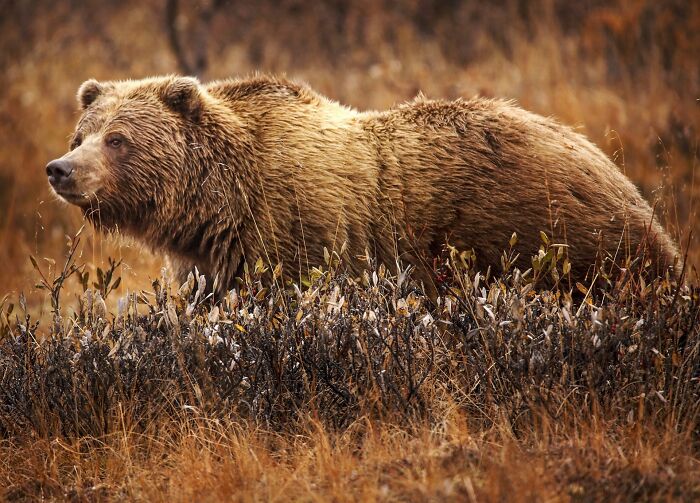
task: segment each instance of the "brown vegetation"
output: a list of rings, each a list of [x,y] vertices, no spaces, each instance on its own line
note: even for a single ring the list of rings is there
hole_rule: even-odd
[[[42,339],[24,305],[0,304],[0,452],[6,464],[0,466],[0,480],[10,501],[38,498],[167,500],[199,500],[315,498],[339,500],[453,498],[478,500],[523,500],[536,499],[637,501],[700,498],[697,452],[700,382],[700,291],[662,278],[646,283],[639,274],[610,284],[597,302],[573,303],[566,292],[535,292],[532,281],[504,260],[505,271],[497,280],[474,271],[467,255],[453,251],[443,265],[445,294],[434,307],[405,269],[392,274],[368,261],[368,272],[356,279],[338,273],[337,254],[313,274],[308,288],[265,286],[262,262],[245,274],[243,286],[218,304],[206,295],[206,278],[193,275],[177,289],[164,278],[154,281],[152,290],[123,297],[116,313],[107,313],[103,300],[113,289],[112,268],[95,289],[82,280],[85,289],[76,313],[61,308],[58,292],[65,278],[84,273],[70,258],[57,281],[44,281],[55,302],[48,336]],[[556,254],[545,260],[547,267],[557,263]]]
[[[82,265],[59,287],[66,239],[83,224],[80,214],[50,198],[43,165],[63,152],[76,118],[75,90],[87,77],[108,80],[190,71],[207,80],[259,70],[281,72],[306,81],[326,95],[362,109],[385,108],[423,91],[428,97],[493,96],[515,98],[523,107],[576,126],[612,157],[655,205],[667,228],[688,252],[687,278],[696,284],[700,251],[696,210],[700,81],[700,4],[680,1],[582,2],[500,0],[494,3],[421,0],[394,2],[202,2],[203,8],[172,0],[111,3],[87,2],[8,2],[0,23],[0,499],[33,501],[39,498],[91,501],[126,498],[141,500],[312,499],[383,500],[443,498],[466,500],[689,500],[698,499],[698,298],[697,288],[679,289],[669,280],[610,279],[600,296],[572,301],[564,291],[534,293],[512,271],[499,281],[479,280],[454,255],[440,306],[434,310],[410,281],[385,272],[358,282],[326,272],[299,293],[260,289],[253,270],[235,308],[196,298],[197,283],[167,290],[159,259],[122,240],[86,233],[73,258]],[[237,367],[233,344],[249,343],[250,366]],[[38,277],[29,254],[45,276],[43,289],[33,287]],[[372,337],[374,327],[388,338]]]

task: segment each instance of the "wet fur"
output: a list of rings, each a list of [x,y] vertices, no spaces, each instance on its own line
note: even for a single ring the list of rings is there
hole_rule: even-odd
[[[192,78],[166,77],[143,80],[83,84],[78,97],[84,112],[76,131],[93,133],[116,127],[130,138],[129,156],[109,169],[102,188],[84,209],[89,218],[107,229],[118,228],[166,254],[181,277],[195,265],[209,275],[219,274],[222,286],[231,287],[245,260],[284,264],[285,273],[293,278],[324,261],[324,247],[338,251],[345,242],[345,264],[355,274],[364,267],[365,249],[386,264],[394,264],[397,257],[416,266],[420,276],[429,283],[432,260],[447,242],[460,249],[475,249],[480,267],[500,268],[500,256],[514,231],[518,234],[519,267],[526,269],[540,244],[540,231],[545,231],[554,242],[567,242],[573,277],[582,280],[603,251],[619,260],[646,245],[659,272],[678,256],[676,247],[636,188],[599,149],[578,133],[552,120],[525,111],[508,101],[484,99],[433,101],[420,98],[387,111],[360,113],[321,96],[308,87],[272,77],[219,81],[201,85]]]

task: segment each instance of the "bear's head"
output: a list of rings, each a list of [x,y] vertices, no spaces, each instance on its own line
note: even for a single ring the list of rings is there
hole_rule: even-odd
[[[81,85],[77,96],[82,113],[70,143],[69,151],[62,157],[47,164],[46,171],[51,188],[59,197],[83,209],[87,217],[97,225],[108,229],[129,228],[136,230],[155,217],[167,218],[172,216],[166,209],[178,205],[178,191],[192,174],[188,169],[192,163],[192,152],[197,149],[199,123],[204,116],[206,92],[195,78],[173,76],[135,81],[101,82],[90,79]]]

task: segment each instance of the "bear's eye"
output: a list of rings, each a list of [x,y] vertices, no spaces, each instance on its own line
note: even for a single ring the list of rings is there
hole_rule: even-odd
[[[110,147],[115,148],[115,149],[120,147],[123,143],[123,139],[121,137],[117,136],[111,136],[107,138],[107,143]]]
[[[73,150],[78,147],[82,144],[82,137],[80,136],[76,136],[72,141],[70,145],[70,149]]]

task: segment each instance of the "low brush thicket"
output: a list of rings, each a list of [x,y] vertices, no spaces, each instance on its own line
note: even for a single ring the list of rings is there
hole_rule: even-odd
[[[588,422],[593,417],[625,425],[647,425],[687,432],[697,441],[700,399],[700,287],[681,286],[667,277],[645,280],[642,272],[618,274],[616,282],[604,276],[592,287],[563,288],[567,264],[560,249],[545,242],[532,270],[524,274],[511,267],[513,255],[503,254],[503,274],[494,278],[472,270],[470,255],[451,250],[437,273],[439,296],[426,296],[407,268],[391,271],[368,260],[368,271],[359,279],[343,274],[336,255],[328,256],[325,268],[312,270],[306,286],[283,285],[279,267],[269,271],[260,263],[246,272],[240,286],[218,302],[206,290],[206,278],[193,273],[183,285],[173,285],[165,275],[153,282],[152,292],[130,293],[118,300],[117,313],[109,313],[104,300],[116,286],[116,262],[93,283],[73,259],[79,238],[75,238],[65,267],[51,279],[36,265],[53,305],[53,323],[44,331],[33,321],[20,297],[19,309],[6,299],[0,306],[0,438],[63,438],[100,437],[124,428],[125,420],[132,431],[145,430],[160,421],[192,415],[248,421],[279,431],[292,431],[303,418],[313,417],[331,429],[341,429],[363,416],[404,424],[417,420],[435,422],[449,406],[462,410],[473,428],[487,428],[497,423],[507,424],[517,436],[540,420]],[[83,283],[84,292],[74,313],[61,306],[60,290],[72,275]],[[561,280],[553,290],[537,289],[535,280],[545,275]]]

